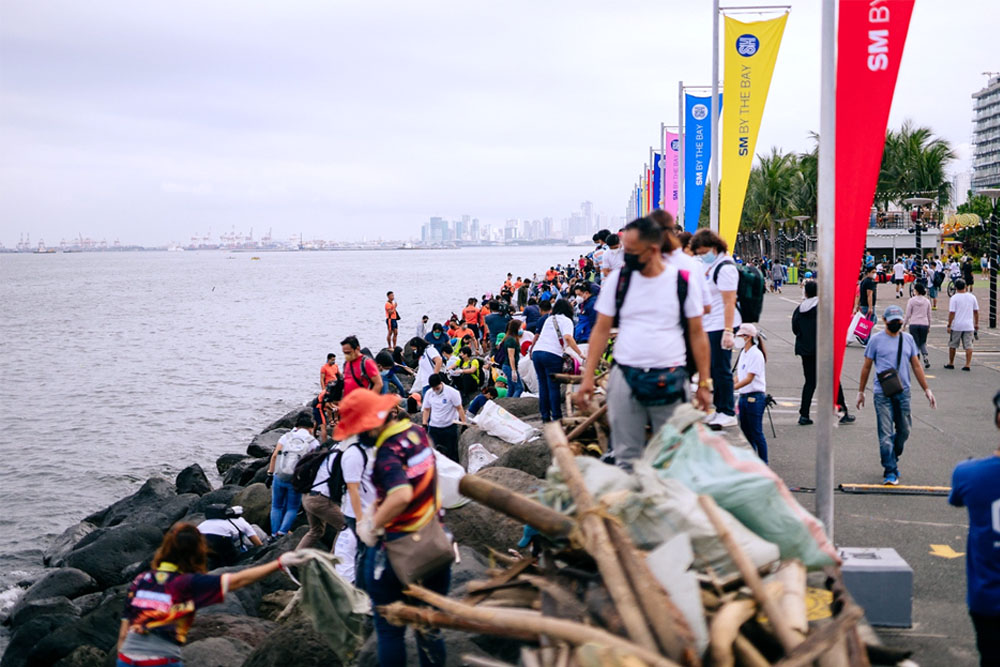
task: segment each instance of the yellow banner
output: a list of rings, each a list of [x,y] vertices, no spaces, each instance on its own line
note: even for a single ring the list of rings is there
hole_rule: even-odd
[[[720,234],[732,250],[736,240],[762,116],[780,44],[788,15],[786,13],[780,17],[764,21],[746,23],[725,16],[724,71],[722,125],[720,200]]]

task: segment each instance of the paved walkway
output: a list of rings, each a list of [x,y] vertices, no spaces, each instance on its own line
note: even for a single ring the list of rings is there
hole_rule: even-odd
[[[915,650],[914,660],[922,665],[948,665],[954,667],[979,664],[965,604],[965,557],[935,557],[932,545],[943,545],[959,554],[965,551],[967,520],[965,511],[950,507],[943,497],[835,494],[835,541],[839,547],[893,547],[914,569],[913,628],[906,630],[877,630],[886,644]],[[992,454],[1000,435],[993,425],[992,395],[1000,386],[1000,332],[987,329],[988,291],[977,283],[982,328],[971,372],[942,369],[947,359],[947,296],[940,298],[929,338],[931,367],[927,373],[939,407],[932,412],[918,387],[912,398],[913,431],[900,462],[901,480],[904,484],[949,486],[952,468],[964,459]],[[761,325],[768,338],[767,388],[780,404],[772,412],[777,437],[773,437],[765,419],[771,465],[791,487],[815,487],[815,427],[797,425],[802,378],[800,360],[794,356],[794,338],[791,332],[791,314],[802,295],[798,286],[789,285],[782,294],[768,294]],[[866,407],[853,425],[839,426],[833,430],[836,456],[835,483],[880,483],[882,478],[870,381]],[[847,348],[842,376],[845,393],[853,411],[864,350],[856,343]],[[877,301],[879,315],[891,303],[905,308],[906,297],[895,299],[892,285],[881,285]],[[814,508],[815,495],[799,492],[798,498],[809,510]],[[815,418],[815,401],[810,415]]]

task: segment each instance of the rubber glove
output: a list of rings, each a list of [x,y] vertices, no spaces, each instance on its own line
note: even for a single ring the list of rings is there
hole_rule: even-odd
[[[279,556],[278,561],[279,567],[283,570],[287,572],[289,567],[298,567],[306,563],[311,557],[297,551],[290,551]]]
[[[721,348],[725,350],[729,350],[733,349],[735,345],[734,334],[726,330],[723,334],[721,341]]]
[[[378,537],[375,532],[373,522],[373,515],[367,512],[356,525],[356,532],[359,539],[366,545],[373,548],[377,543]]]

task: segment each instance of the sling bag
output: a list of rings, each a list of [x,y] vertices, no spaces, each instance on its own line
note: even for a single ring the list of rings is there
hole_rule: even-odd
[[[903,392],[904,388],[899,373],[903,344],[903,333],[899,332],[899,339],[896,363],[895,368],[891,368],[878,373],[877,377],[884,396],[889,397],[895,396]]]

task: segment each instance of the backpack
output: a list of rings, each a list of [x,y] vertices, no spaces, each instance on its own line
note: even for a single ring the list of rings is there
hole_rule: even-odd
[[[685,270],[678,270],[677,285],[677,293],[680,315],[680,323],[683,333],[686,357],[686,369],[690,378],[698,370],[690,344],[690,338],[688,322],[685,316],[684,311],[688,290],[689,272]],[[616,309],[613,326],[617,328],[619,324],[621,310],[630,283],[632,270],[624,268],[620,272],[615,292],[615,303]]]
[[[736,306],[740,313],[742,320],[749,323],[758,322],[762,312],[764,296],[766,289],[764,276],[757,268],[743,264],[737,264],[729,258],[717,265],[713,274],[713,282],[717,283],[718,275],[722,267],[727,264],[735,265],[739,276]]]
[[[293,478],[296,468],[301,459],[308,453],[312,438],[307,438],[299,433],[293,432],[285,443],[282,443],[282,449],[277,455],[277,461],[275,467],[275,474],[284,480],[289,480]]]
[[[353,366],[354,362],[348,362],[345,367],[345,370],[349,370],[358,387],[372,388],[373,382],[366,369],[366,361],[371,358],[362,354],[361,361],[361,366],[362,376],[368,385],[359,382]],[[339,401],[343,398],[345,387],[345,374],[339,375],[330,392],[330,399],[334,401]]]
[[[300,459],[295,467],[290,482],[294,490],[298,493],[303,494],[312,491],[314,487],[314,481],[320,467],[325,461],[330,453],[330,449],[325,446],[321,447],[307,454]]]
[[[367,467],[368,457],[366,450],[359,441],[355,441],[344,449],[338,449],[329,453],[334,457],[330,469],[330,474],[327,481],[329,494],[330,499],[334,502],[340,504],[341,500],[346,492],[347,487],[344,479],[342,467],[342,460],[345,453],[352,447],[358,447],[363,459],[363,467]]]

